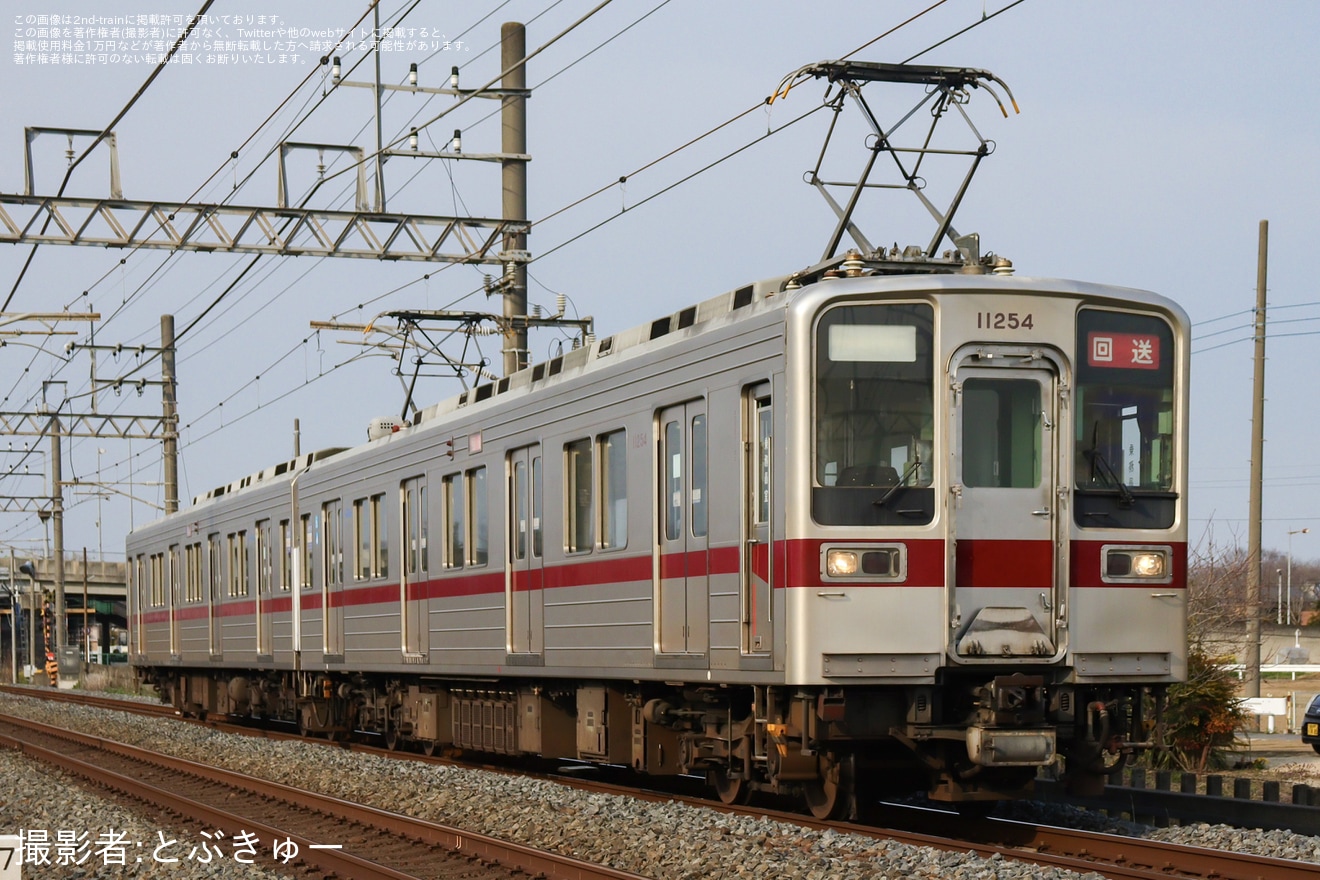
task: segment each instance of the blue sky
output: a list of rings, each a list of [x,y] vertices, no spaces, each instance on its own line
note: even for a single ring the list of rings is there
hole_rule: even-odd
[[[1258,221],[1270,220],[1270,331],[1265,428],[1265,545],[1284,550],[1290,530],[1297,558],[1320,557],[1320,467],[1310,454],[1320,429],[1310,358],[1320,327],[1320,293],[1312,282],[1320,92],[1312,67],[1320,7],[1310,2],[1086,2],[1027,0],[927,53],[928,48],[1012,1],[947,0],[854,57],[988,68],[1009,84],[1023,111],[1006,120],[978,93],[968,110],[996,150],[983,164],[955,223],[1028,275],[1066,277],[1156,290],[1179,301],[1195,321],[1191,506],[1193,538],[1246,542],[1252,333]],[[531,300],[551,310],[559,292],[605,336],[755,279],[793,271],[817,260],[833,223],[824,202],[801,179],[820,149],[824,113],[802,121],[648,202],[648,197],[816,106],[823,88],[811,83],[644,172],[637,169],[762,101],[788,72],[813,61],[843,56],[932,5],[928,2],[710,3],[614,0],[529,64],[530,215],[538,220],[604,186],[603,194],[534,228]],[[427,275],[426,266],[304,259],[263,260],[183,339],[180,350],[181,495],[186,499],[289,456],[296,417],[304,450],[362,442],[369,418],[399,413],[402,390],[382,358],[362,358],[350,334],[312,333],[312,320],[364,321],[389,308],[487,308],[480,271],[461,266]],[[125,197],[275,204],[275,165],[258,161],[294,119],[320,100],[326,84],[314,50],[282,63],[217,63],[218,52],[198,49],[191,64],[171,64],[116,127]],[[9,311],[98,310],[100,343],[157,344],[161,313],[189,325],[247,263],[247,257],[140,253],[48,246],[37,249]],[[0,61],[0,192],[23,189],[23,126],[102,129],[151,73],[148,63],[18,64],[12,41],[27,38],[29,14],[128,16],[195,12],[201,2],[65,2],[3,5],[6,42]],[[384,80],[399,83],[418,61],[423,84],[439,85],[456,64],[467,87],[497,75],[499,22],[528,21],[528,49],[538,48],[597,5],[579,1],[452,4],[386,0],[382,16],[450,41],[449,50],[402,49],[382,55]],[[66,546],[120,553],[126,528],[156,518],[161,496],[157,450],[144,441],[75,440],[66,451],[65,475],[115,483],[113,497],[99,500],[89,487],[70,489]],[[499,177],[473,164],[397,160],[386,166],[391,210],[498,214]],[[56,358],[68,337],[57,337],[41,352],[14,342],[0,351],[0,411],[26,410],[40,400],[43,380],[60,380],[50,393],[84,393],[89,362]],[[374,139],[369,91],[343,88],[328,96],[292,136],[298,140],[370,147]],[[347,29],[367,10],[364,0],[303,4],[217,0],[211,15],[280,16],[280,24],[314,32]],[[439,146],[459,127],[469,152],[498,150],[499,120],[475,102],[423,131],[422,147]],[[865,226],[875,241],[924,244],[932,233],[906,205],[869,214]],[[443,110],[448,103],[397,94],[381,118],[387,140]],[[64,139],[45,135],[36,142],[36,192],[54,193],[64,172]],[[78,168],[65,194],[98,197],[108,193],[108,154],[101,148]],[[33,515],[0,513],[0,546],[40,547],[44,533]],[[3,244],[0,248],[0,297],[9,297],[30,250]],[[102,395],[102,407],[155,414],[159,398]],[[291,189],[300,193],[313,179],[315,157],[305,153],[291,164]],[[39,477],[7,477],[0,494],[47,492]],[[342,175],[318,192],[319,208],[342,205]],[[419,391],[423,403],[453,394],[458,385],[433,380]],[[239,147],[291,93],[294,99],[247,146]],[[534,336],[533,358],[543,359],[557,342]],[[102,357],[103,376],[131,361]],[[238,39],[232,20],[216,38]],[[363,55],[342,50],[346,69]]]

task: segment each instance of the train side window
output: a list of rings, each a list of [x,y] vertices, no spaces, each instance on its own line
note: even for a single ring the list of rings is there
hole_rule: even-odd
[[[150,558],[151,568],[150,580],[151,588],[151,598],[150,603],[152,607],[160,607],[164,605],[163,574],[163,554],[152,554]]]
[[[257,592],[264,595],[271,593],[272,573],[271,542],[271,524],[269,518],[257,522],[255,532],[257,568]]]
[[[627,538],[626,431],[620,430],[599,436],[600,451],[600,496],[602,500],[600,529],[602,549],[618,549],[626,546]]]
[[[487,515],[488,505],[485,466],[467,471],[467,481],[470,523],[469,542],[470,554],[467,561],[472,565],[477,566],[488,564],[488,519]]]
[[[279,561],[278,571],[279,577],[277,589],[281,592],[290,591],[292,582],[292,556],[290,544],[291,531],[289,519],[284,519],[279,522],[278,543],[277,553]]]
[[[372,529],[373,555],[373,573],[375,577],[386,578],[389,574],[389,537],[387,505],[383,502],[386,496],[382,493],[371,497],[370,504]]]
[[[419,482],[417,495],[418,499],[418,515],[420,522],[418,533],[419,537],[420,559],[420,571],[424,573],[429,571],[428,537],[429,533],[429,511],[427,485],[423,482]]]
[[[756,466],[755,471],[755,510],[753,522],[760,524],[770,523],[770,497],[772,481],[771,439],[772,429],[772,412],[770,399],[764,398],[755,401]]]
[[[228,535],[229,569],[228,596],[233,597],[242,597],[249,595],[248,576],[248,560],[247,535],[245,529]]]
[[[401,488],[401,514],[402,520],[401,537],[404,542],[404,568],[407,574],[416,575],[427,571],[427,496],[425,481],[420,477],[404,481]]]
[[[305,589],[311,589],[313,582],[313,555],[312,548],[313,544],[312,517],[311,513],[303,513],[300,518],[300,535],[301,539],[299,552],[300,556],[300,588]]]
[[[565,444],[565,463],[566,553],[585,553],[591,550],[593,543],[592,525],[593,495],[592,454],[590,439],[583,439]]]
[[[176,544],[169,547],[168,572],[169,596],[171,606],[181,605],[183,590],[180,546]]]
[[[149,607],[150,603],[147,591],[147,583],[145,573],[145,558],[141,553],[135,558],[134,575],[134,585],[138,602],[140,607]]]
[[[194,604],[201,602],[203,595],[202,546],[199,542],[185,546],[185,590],[187,603]]]
[[[238,596],[237,585],[238,570],[240,566],[237,543],[237,533],[229,533],[227,537],[226,552],[228,563],[226,586],[226,596],[233,597]]]
[[[544,510],[542,460],[541,456],[537,456],[532,459],[532,553],[534,558],[541,558],[543,554],[543,520]]]
[[[342,528],[343,511],[341,500],[336,500],[322,505],[322,516],[324,532],[323,542],[325,571],[324,576],[324,586],[333,587],[344,583],[344,555]]]
[[[515,561],[521,561],[527,559],[528,547],[529,516],[527,494],[527,462],[519,460],[513,463],[512,484],[512,505],[513,527],[511,538],[512,546],[512,556]]]
[[[219,533],[213,533],[208,536],[207,542],[208,546],[208,575],[210,599],[213,604],[218,604],[222,598],[222,551]]]
[[[462,568],[465,560],[466,510],[464,498],[464,484],[461,474],[454,474],[443,478],[442,487],[445,532],[443,566],[448,569]]]
[[[354,538],[354,554],[355,560],[353,568],[355,580],[365,580],[371,578],[371,543],[369,517],[367,498],[354,500],[352,507]]]
[[[706,536],[708,528],[707,497],[707,455],[706,414],[697,414],[692,418],[690,439],[691,443],[691,468],[690,517],[692,535],[696,537]]]
[[[664,521],[663,526],[665,540],[671,541],[680,538],[683,510],[681,502],[684,488],[684,469],[682,440],[679,422],[671,421],[665,424],[663,429],[664,491],[663,496]]]

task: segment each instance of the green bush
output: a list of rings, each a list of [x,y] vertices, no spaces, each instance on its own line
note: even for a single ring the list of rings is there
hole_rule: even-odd
[[[1224,769],[1230,765],[1227,754],[1239,745],[1237,733],[1243,726],[1247,716],[1239,705],[1236,678],[1232,672],[1217,664],[1197,647],[1189,652],[1187,682],[1173,685],[1169,690],[1165,721],[1168,750],[1159,754],[1157,761],[1175,766],[1186,772],[1203,772],[1207,770]]]

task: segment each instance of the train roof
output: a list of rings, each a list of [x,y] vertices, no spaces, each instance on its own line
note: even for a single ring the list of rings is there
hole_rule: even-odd
[[[939,287],[970,287],[988,275],[1013,275],[1012,263],[993,254],[978,258],[974,250],[949,251],[934,259],[916,247],[894,248],[863,257],[853,250],[800,272],[765,279],[723,293],[665,316],[600,339],[593,339],[558,357],[531,365],[515,373],[466,390],[419,411],[409,424],[386,419],[386,434],[441,419],[468,406],[515,392],[526,393],[546,380],[581,373],[603,359],[646,348],[667,337],[703,331],[751,307],[773,301],[778,309],[794,298],[790,294],[824,280],[884,277],[894,286],[923,277],[942,276]],[[350,447],[333,447],[295,457],[194,497],[194,505],[275,480],[345,452]],[[1081,295],[1114,294],[1118,288],[1081,282],[1016,276],[1014,280],[1021,285]],[[1122,298],[1178,310],[1173,301],[1146,291],[1122,289]]]

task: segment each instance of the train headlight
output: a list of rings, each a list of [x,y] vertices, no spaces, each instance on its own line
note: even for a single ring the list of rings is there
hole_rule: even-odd
[[[1171,579],[1171,549],[1166,547],[1138,547],[1106,546],[1104,550],[1103,576],[1102,580],[1106,582],[1157,582],[1168,583]]]
[[[868,544],[855,546],[822,546],[820,560],[822,577],[829,579],[853,579],[874,582],[902,582],[906,577],[906,548],[901,544],[888,544],[878,545]]]
[[[850,550],[833,549],[828,551],[826,558],[826,573],[830,576],[835,577],[855,575],[858,571],[859,565],[859,556],[857,552]]]
[[[1132,556],[1132,572],[1135,577],[1154,578],[1163,577],[1166,567],[1165,558],[1162,553],[1143,553]]]

